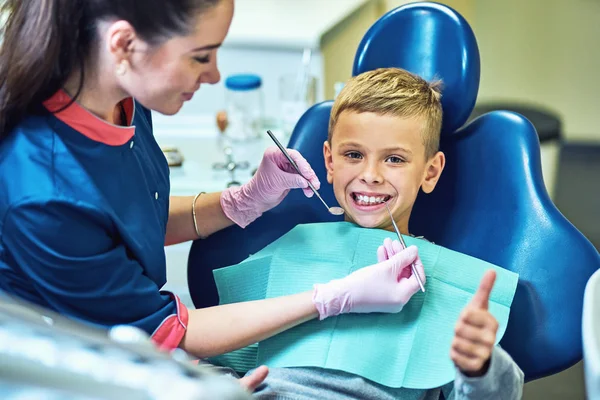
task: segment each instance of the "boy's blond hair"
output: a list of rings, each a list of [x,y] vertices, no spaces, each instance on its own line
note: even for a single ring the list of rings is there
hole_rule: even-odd
[[[344,110],[359,113],[368,112],[405,118],[418,117],[425,117],[425,125],[422,135],[427,159],[431,157],[439,150],[439,145],[442,120],[441,91],[441,80],[430,83],[420,77],[405,70],[397,68],[381,68],[363,73],[350,79],[339,94],[333,105],[329,125],[328,141],[331,145],[332,134],[339,117]]]

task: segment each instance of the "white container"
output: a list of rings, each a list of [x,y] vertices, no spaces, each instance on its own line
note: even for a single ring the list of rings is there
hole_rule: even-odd
[[[239,74],[230,76],[225,80],[226,94],[225,98],[228,124],[225,135],[233,141],[245,141],[257,138],[261,133],[263,127],[264,113],[264,103],[262,91],[262,80],[258,75],[250,74]]]
[[[317,78],[313,76],[300,76],[297,74],[287,74],[280,77],[279,84],[279,99],[281,107],[280,116],[280,127],[285,137],[289,137],[301,116],[306,112],[306,110],[316,103]]]

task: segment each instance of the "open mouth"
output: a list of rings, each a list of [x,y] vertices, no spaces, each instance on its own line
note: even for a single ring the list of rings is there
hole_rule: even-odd
[[[392,196],[388,195],[381,195],[383,194],[375,195],[365,194],[353,192],[351,195],[355,203],[360,206],[374,206],[381,205],[390,200]]]

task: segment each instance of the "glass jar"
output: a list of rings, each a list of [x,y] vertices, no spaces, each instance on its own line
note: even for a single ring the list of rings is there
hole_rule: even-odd
[[[225,97],[228,123],[225,135],[233,141],[243,141],[259,137],[263,127],[264,110],[262,88],[262,81],[260,76],[252,74],[238,74],[229,76],[225,81],[226,93]]]
[[[280,122],[280,126],[283,133],[284,137],[289,137],[302,115],[312,106],[316,103],[316,89],[317,81],[316,76],[292,74],[286,74],[280,77],[279,84]]]

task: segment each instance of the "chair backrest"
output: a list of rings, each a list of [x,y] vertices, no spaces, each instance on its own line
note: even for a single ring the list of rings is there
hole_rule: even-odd
[[[358,48],[353,67],[353,75],[379,68],[392,67],[399,67],[416,74],[427,80],[442,79],[444,83],[442,101],[444,115],[442,131],[446,134],[452,133],[466,122],[476,102],[480,79],[480,70],[479,51],[474,34],[466,20],[454,10],[444,5],[427,2],[420,2],[406,5],[392,10],[383,16],[367,31]]]
[[[519,273],[520,279],[507,330],[501,344],[514,358],[530,380],[563,370],[581,359],[581,319],[584,287],[588,279],[600,265],[600,257],[590,242],[561,215],[547,195],[542,179],[538,138],[532,124],[517,113],[493,112],[482,116],[460,129],[472,111],[477,94],[479,79],[479,55],[473,33],[463,18],[447,6],[431,3],[415,3],[393,10],[378,20],[365,36],[357,52],[354,67],[355,74],[379,67],[401,67],[429,79],[442,78],[445,88],[443,95],[444,118],[441,148],[446,154],[447,165],[433,194],[418,196],[411,219],[411,233],[421,235],[438,244],[479,258]],[[215,305],[218,301],[211,269],[237,263],[283,235],[296,225],[302,223],[340,220],[329,215],[318,201],[306,199],[300,191],[294,191],[282,203],[245,229],[233,227],[193,244],[189,260],[188,275],[190,292],[196,307]],[[326,182],[322,146],[327,137],[328,123],[332,101],[315,105],[305,113],[294,130],[289,146],[298,150],[307,158],[322,182]],[[330,185],[322,185],[320,192],[329,204],[336,202]]]
[[[600,399],[600,271],[596,271],[587,283],[584,298],[583,318],[582,323],[583,347],[584,360],[585,382],[587,398],[591,400]]]
[[[447,163],[437,187],[430,195],[419,195],[411,217],[411,231],[448,248],[479,258],[520,274],[520,280],[512,306],[508,327],[500,344],[508,351],[525,373],[527,381],[558,372],[581,360],[581,318],[584,288],[588,279],[600,266],[600,257],[593,246],[557,209],[548,196],[543,181],[538,137],[531,123],[519,114],[502,111],[495,111],[478,118],[468,125],[442,140],[441,148],[446,155]]]

